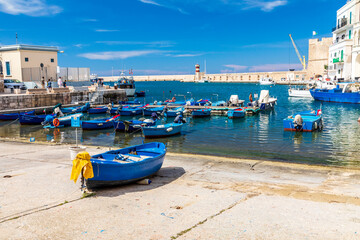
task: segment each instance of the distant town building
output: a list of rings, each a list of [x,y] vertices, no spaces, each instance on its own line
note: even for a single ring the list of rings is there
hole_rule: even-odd
[[[331,46],[333,42],[332,38],[322,38],[321,40],[319,39],[310,39],[309,42],[308,64],[307,71],[307,77],[308,79],[312,78],[316,78],[319,75],[326,75],[327,73],[329,58],[329,50],[330,44]]]
[[[329,75],[332,79],[343,80],[354,80],[360,78],[360,47],[359,43],[360,19],[360,0],[348,0],[346,4],[337,11],[336,26],[332,29],[333,35],[333,43],[330,47],[329,52]]]
[[[57,55],[59,51],[57,47],[36,46],[26,45],[9,45],[0,47],[0,77],[11,79],[17,79],[23,81],[40,81],[43,76],[46,80],[51,78],[55,80],[57,75],[57,65],[58,67]]]

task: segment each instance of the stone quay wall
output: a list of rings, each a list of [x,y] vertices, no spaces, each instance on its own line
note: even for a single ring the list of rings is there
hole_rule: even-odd
[[[4,91],[4,80],[2,79],[0,79],[0,93],[3,93]]]
[[[40,94],[14,94],[0,95],[0,110],[10,110],[32,108],[53,106],[61,102],[63,105],[72,104],[76,102],[84,102],[89,101],[89,91],[79,91],[75,92],[58,93]],[[104,100],[104,104],[126,100],[126,92],[122,90],[123,91],[113,90],[107,90],[103,96]]]

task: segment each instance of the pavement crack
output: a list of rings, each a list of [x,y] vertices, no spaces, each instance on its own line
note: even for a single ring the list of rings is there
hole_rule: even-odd
[[[214,218],[229,210],[233,208],[242,202],[244,202],[251,198],[258,196],[260,194],[254,193],[250,194],[249,194],[244,198],[237,201],[226,208],[223,209],[213,215],[212,215],[190,227],[182,231],[171,237],[172,240],[176,239],[184,235],[197,227]]]
[[[256,163],[251,165],[250,163],[250,170],[255,170],[254,167],[259,164],[263,163],[265,161],[260,161],[256,162]]]

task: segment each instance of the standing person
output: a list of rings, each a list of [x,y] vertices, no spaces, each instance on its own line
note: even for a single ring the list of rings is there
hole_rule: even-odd
[[[45,88],[45,80],[43,75],[41,82],[42,89],[43,88]]]
[[[58,80],[58,86],[59,88],[63,87],[63,83],[61,77],[59,77]]]
[[[47,87],[50,91],[52,87],[51,86],[51,81],[52,80],[48,79],[47,83]]]
[[[66,88],[66,83],[67,85],[66,80],[66,78],[63,83],[63,87]]]

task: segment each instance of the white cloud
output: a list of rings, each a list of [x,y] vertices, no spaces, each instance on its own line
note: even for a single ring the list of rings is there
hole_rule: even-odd
[[[173,70],[175,71],[170,71],[155,69],[135,69],[137,68],[133,69],[134,75],[140,76],[143,75],[182,75],[193,74],[193,72],[191,71],[179,71]],[[119,69],[113,69],[115,70],[96,71],[93,72],[97,74],[100,76],[112,76],[113,72],[115,74],[113,75],[121,74],[119,73],[123,70]]]
[[[159,6],[163,6],[158,3],[154,1],[150,0],[138,0],[143,3],[155,5]]]
[[[181,13],[186,14],[190,11],[194,11],[194,9],[202,9],[211,12],[219,11],[219,9],[226,11],[243,10],[255,9],[259,9],[265,12],[269,12],[273,10],[278,7],[283,6],[288,4],[288,0],[214,0],[210,1],[204,0],[146,0],[137,0],[143,3],[148,4],[154,5],[171,9],[178,11]]]
[[[95,32],[117,32],[120,30],[110,29],[95,29]]]
[[[260,0],[244,0],[245,4],[244,9],[258,8],[262,10],[262,11],[269,12],[276,8],[277,7],[286,5],[289,2],[286,0],[276,0],[272,1]]]
[[[198,54],[181,54],[171,55],[174,57],[193,57],[205,55],[201,53]]]
[[[96,22],[99,20],[95,19],[82,19],[83,22]]]
[[[228,64],[230,65],[223,65],[227,68],[230,68],[234,70],[235,71],[243,71],[247,69],[248,67],[249,66],[238,65],[232,64]]]
[[[300,64],[265,64],[263,65],[251,66],[249,69],[250,72],[263,72],[282,71],[286,71],[290,69],[302,70],[302,65]]]
[[[22,14],[35,17],[41,16],[54,15],[60,13],[62,10],[62,8],[58,6],[54,5],[48,5],[45,0],[0,0],[0,12],[2,12],[13,15],[18,15]]]
[[[163,53],[166,51],[154,50],[140,50],[136,51],[114,51],[102,52],[86,53],[78,55],[78,56],[93,60],[107,60],[124,59],[152,54],[156,54]]]
[[[152,41],[148,42],[140,41],[97,41],[96,43],[100,44],[113,45],[144,45],[162,47],[171,47],[171,46],[175,45],[175,43],[170,41]]]
[[[283,71],[287,71],[290,69],[302,70],[302,65],[300,64],[268,64],[251,66],[247,66],[232,64],[228,64],[230,65],[225,65],[223,66],[229,69],[222,70],[223,73],[240,72],[264,72]]]

